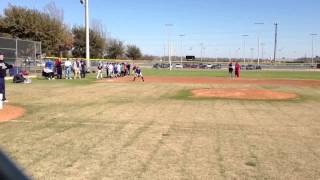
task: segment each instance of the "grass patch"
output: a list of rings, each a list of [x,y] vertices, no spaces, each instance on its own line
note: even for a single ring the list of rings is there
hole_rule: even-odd
[[[290,79],[311,80],[320,80],[320,72],[312,71],[242,71],[241,73],[241,77],[245,78],[262,79]],[[228,77],[228,72],[225,70],[173,70],[173,71],[158,69],[144,69],[143,72],[145,76],[149,76],[170,77],[168,76],[177,77]]]
[[[256,162],[250,161],[249,161],[245,163],[247,166],[256,167],[257,166]]]

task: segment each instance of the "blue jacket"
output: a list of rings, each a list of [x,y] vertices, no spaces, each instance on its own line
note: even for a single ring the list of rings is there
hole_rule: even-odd
[[[13,66],[8,64],[4,62],[0,62],[0,78],[4,78],[6,75],[6,70],[9,69],[13,68]]]

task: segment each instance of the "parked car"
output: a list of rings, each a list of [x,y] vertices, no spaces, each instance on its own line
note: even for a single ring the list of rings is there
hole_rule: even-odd
[[[262,70],[262,67],[259,65],[247,65],[246,68],[246,70]]]
[[[157,63],[153,65],[153,68],[157,68],[156,69],[160,68],[160,64],[158,63]]]
[[[207,63],[206,68],[211,69],[213,65],[212,64],[208,64]]]
[[[320,64],[317,64],[317,68],[320,69]]]
[[[199,64],[199,68],[202,69],[206,69],[207,67],[207,65],[205,64],[201,64],[203,63]]]
[[[191,64],[191,68],[198,68],[198,65],[197,64],[193,64],[192,66]]]
[[[254,66],[249,64],[249,65],[246,66],[246,70],[254,70],[255,69]]]
[[[211,69],[221,69],[222,67],[222,65],[220,64],[214,64],[216,65],[212,65]]]
[[[191,65],[189,64],[183,64],[183,68],[191,68]]]
[[[176,64],[175,67],[176,68],[182,69],[183,67],[183,65],[181,64]]]
[[[161,64],[160,67],[163,68],[169,68],[170,66],[170,64]]]
[[[260,65],[256,65],[255,68],[257,70],[262,70],[262,67]]]

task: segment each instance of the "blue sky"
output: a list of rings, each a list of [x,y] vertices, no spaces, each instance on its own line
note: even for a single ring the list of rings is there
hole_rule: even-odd
[[[314,0],[157,0],[119,0],[115,1],[107,0],[90,0],[90,19],[95,19],[101,21],[111,36],[119,39],[128,44],[136,44],[141,48],[144,54],[163,55],[165,44],[167,40],[167,29],[164,25],[169,23],[174,25],[169,29],[174,46],[173,50],[176,55],[193,55],[200,56],[201,49],[200,45],[202,42],[205,48],[204,52],[205,56],[212,57],[242,57],[243,51],[243,41],[242,34],[248,34],[245,51],[247,57],[257,56],[257,39],[258,33],[261,38],[261,42],[264,43],[264,57],[271,57],[273,52],[274,30],[273,22],[279,22],[279,48],[278,52],[279,56],[294,57],[311,56],[311,38],[310,33],[316,33],[320,34],[320,23],[318,23],[320,16],[320,1]],[[84,21],[83,16],[84,10],[78,0],[54,0],[57,6],[64,9],[65,22],[71,26],[75,24],[82,25]],[[30,8],[41,9],[52,0],[0,0],[0,13],[9,3]],[[318,47],[320,37],[315,37],[315,54],[320,55],[320,51]],[[181,48],[178,34],[185,34]],[[263,22],[265,25],[254,25],[255,22]],[[254,53],[251,53],[251,48],[254,48]]]

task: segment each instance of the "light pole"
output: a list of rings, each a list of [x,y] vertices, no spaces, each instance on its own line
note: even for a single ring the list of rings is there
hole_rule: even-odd
[[[245,34],[240,36],[244,37],[243,38],[243,55],[244,65],[246,62],[246,37],[249,37],[247,36],[249,35]]]
[[[261,58],[263,62],[264,56],[264,51],[265,43],[261,43]]]
[[[257,58],[258,62],[258,66],[260,63],[260,33],[258,30],[258,45],[257,49],[258,59]],[[264,23],[260,22],[257,22],[253,24],[257,25],[264,25]]]
[[[254,57],[254,48],[250,48],[251,54],[251,60],[253,63]]]
[[[181,60],[181,64],[182,66],[183,58],[183,49],[182,40],[184,36],[185,38],[185,34],[181,34],[179,35],[180,37],[180,41],[181,53],[181,57],[180,62]]]
[[[314,63],[314,37],[318,35],[319,34],[312,33],[310,34],[312,38],[312,66]]]
[[[169,68],[171,72],[172,68],[171,55],[171,49],[170,34],[170,30],[169,30],[171,26],[172,28],[173,24],[165,24],[165,25],[167,28],[168,43],[168,58],[170,67]]]
[[[241,59],[241,48],[238,48],[236,51],[236,57],[237,59]]]
[[[203,43],[200,43],[201,53],[201,63],[203,60],[203,45],[204,47]]]
[[[216,64],[218,61],[218,49],[216,49]]]
[[[85,6],[85,21],[86,37],[86,56],[87,66],[90,67],[90,46],[89,42],[90,44],[89,35],[89,0],[80,0],[80,3]]]

